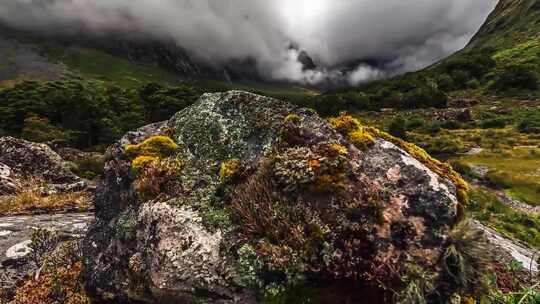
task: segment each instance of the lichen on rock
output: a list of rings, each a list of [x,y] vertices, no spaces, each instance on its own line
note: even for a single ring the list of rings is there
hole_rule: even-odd
[[[294,295],[298,301],[315,301],[329,289],[346,299],[358,291],[348,286],[370,286],[384,295],[383,287],[395,289],[403,288],[400,276],[412,263],[428,274],[437,274],[449,232],[457,220],[458,192],[461,186],[454,183],[453,173],[441,174],[444,166],[420,160],[403,149],[404,144],[392,141],[349,117],[343,116],[329,123],[312,112],[277,100],[243,92],[233,91],[225,93],[206,94],[194,105],[178,113],[170,121],[145,127],[128,134],[108,151],[105,180],[97,195],[97,221],[90,229],[85,241],[87,291],[95,297],[103,299],[114,293],[116,301],[160,301],[176,303],[259,303],[273,299],[288,299]],[[151,184],[152,196],[142,199],[139,192],[141,174],[131,173],[131,153],[123,148],[129,145],[139,146],[147,139],[164,134],[165,129],[178,149],[161,160],[168,162],[181,160],[182,166],[166,183]],[[157,176],[169,176],[156,169]]]

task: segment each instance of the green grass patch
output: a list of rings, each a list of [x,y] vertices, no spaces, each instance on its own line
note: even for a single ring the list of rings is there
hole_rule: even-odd
[[[518,239],[526,243],[535,248],[540,249],[540,217],[537,215],[528,214],[514,210],[500,201],[496,196],[486,191],[480,189],[476,189],[470,193],[470,201],[469,210],[476,219],[502,233],[510,237]]]
[[[523,43],[518,45],[513,48],[507,49],[503,49],[496,53],[493,57],[494,60],[505,65],[528,64],[540,64],[540,36]]]
[[[40,50],[52,61],[64,64],[72,71],[79,74],[83,77],[113,82],[124,87],[131,87],[139,85],[146,82],[152,82],[173,84],[179,82],[179,78],[172,73],[161,68],[156,65],[146,64],[136,64],[125,59],[111,55],[105,52],[98,50],[85,48],[73,47],[62,49],[56,46],[39,46]]]
[[[480,165],[487,166],[490,170],[487,177],[494,185],[504,188],[508,195],[522,202],[532,205],[540,205],[540,149],[536,148],[527,148],[523,147],[497,152],[487,152],[472,156],[463,157],[461,160],[470,165]]]
[[[302,102],[306,97],[317,96],[320,92],[289,84],[276,84],[256,82],[252,81],[246,82],[237,82],[233,83],[216,80],[202,80],[194,83],[195,86],[206,89],[204,91],[213,92],[235,90],[241,90],[284,100],[295,103]]]

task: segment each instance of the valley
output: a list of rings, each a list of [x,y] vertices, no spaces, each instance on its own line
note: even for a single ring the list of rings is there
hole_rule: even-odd
[[[422,70],[348,86],[266,79],[252,57],[211,65],[169,40],[136,35],[73,35],[39,34],[0,27],[0,304],[179,303],[362,303],[358,295],[365,293],[374,303],[535,304],[540,302],[540,0],[502,0],[464,49]],[[315,61],[305,52],[298,56],[301,73],[317,73]],[[292,43],[288,51],[302,50]]]

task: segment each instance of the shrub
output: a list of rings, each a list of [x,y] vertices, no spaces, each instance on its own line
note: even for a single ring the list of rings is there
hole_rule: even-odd
[[[388,131],[391,135],[399,138],[406,139],[407,135],[407,123],[405,119],[401,117],[398,117],[393,119],[388,127]]]
[[[525,116],[518,126],[519,131],[525,133],[540,133],[540,110],[536,109],[538,110],[531,111],[525,114]]]
[[[33,114],[29,114],[24,121],[24,126],[21,133],[21,137],[27,140],[34,142],[42,143],[51,141],[56,140],[54,141],[69,142],[72,137],[70,133],[59,128],[52,124],[49,119]]]
[[[142,202],[151,200],[161,195],[166,195],[170,196],[174,194],[171,191],[179,190],[180,185],[174,185],[174,183],[178,181],[178,176],[183,166],[183,162],[179,161],[165,160],[160,160],[154,159],[148,164],[138,168],[144,168],[141,172],[134,184],[136,190]]]
[[[410,118],[407,123],[407,129],[409,130],[420,129],[425,127],[427,123],[425,119],[419,116],[415,116],[411,118]]]
[[[494,83],[491,85],[491,89],[497,91],[508,91],[512,89],[538,90],[538,82],[539,80],[535,73],[528,66],[524,65],[513,65],[505,68]]]
[[[425,107],[446,108],[448,105],[448,98],[446,94],[442,91],[437,88],[424,83],[423,85],[416,89],[409,92],[405,95],[403,104],[407,108],[420,108]]]
[[[459,121],[450,120],[449,121],[445,121],[440,124],[440,127],[444,129],[454,130],[461,129],[462,127],[461,123],[457,122]]]
[[[74,164],[75,162],[76,168],[72,171],[78,176],[89,179],[94,179],[102,177],[104,172],[104,156],[100,154],[86,154],[80,158],[74,159]]]
[[[487,240],[485,238],[482,231],[474,227],[469,220],[464,220],[456,225],[449,234],[448,245],[443,256],[443,260],[444,274],[450,282],[453,282],[454,288],[461,294],[472,294],[481,296],[487,293],[487,266],[490,259]]]
[[[441,124],[437,121],[432,121],[424,126],[422,130],[427,133],[431,134],[435,134],[441,131]]]
[[[15,296],[11,304],[53,304],[57,303],[74,304],[90,304],[90,300],[86,295],[82,286],[82,274],[84,268],[82,262],[77,262],[72,265],[65,267],[59,267],[44,273],[35,279],[30,279],[21,287],[17,289]]]
[[[483,129],[501,128],[505,128],[507,124],[507,119],[503,117],[499,117],[495,118],[481,121],[479,126]]]
[[[496,63],[486,52],[482,51],[480,52],[468,53],[464,53],[459,56],[455,56],[444,62],[441,66],[444,72],[451,74],[456,83],[464,84],[472,77],[479,79],[481,79],[491,70],[496,67]],[[458,76],[458,74],[466,75],[468,76]]]
[[[32,261],[36,264],[36,267],[40,267],[46,254],[48,254],[57,247],[61,240],[60,235],[56,231],[45,229],[37,229],[32,232],[30,238],[31,242],[29,246],[31,250],[31,257]]]
[[[442,74],[437,81],[438,88],[446,92],[449,92],[454,90],[456,85],[453,78],[446,74]]]

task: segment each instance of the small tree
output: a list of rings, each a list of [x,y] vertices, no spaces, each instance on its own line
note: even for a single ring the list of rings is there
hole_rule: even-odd
[[[65,141],[69,141],[71,138],[70,133],[59,128],[52,124],[47,118],[41,117],[35,114],[31,113],[27,117],[24,121],[24,126],[21,134],[24,139],[35,142],[46,142],[54,140]]]

